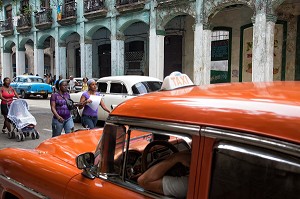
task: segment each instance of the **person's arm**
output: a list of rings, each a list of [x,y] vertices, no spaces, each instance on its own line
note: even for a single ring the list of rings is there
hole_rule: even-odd
[[[78,107],[80,109],[81,109],[87,104],[92,102],[92,100],[90,99],[86,99],[86,97],[82,94],[80,99],[80,103]]]
[[[16,98],[19,99],[19,96],[15,89],[12,88],[12,89],[14,93]]]
[[[190,154],[188,153],[174,153],[167,159],[151,167],[138,178],[138,184],[145,189],[148,190],[158,193],[163,194],[163,189],[162,180],[166,172],[171,168],[177,163],[181,163],[185,166],[189,167],[190,163]]]
[[[59,122],[63,122],[65,120],[57,113],[56,108],[56,102],[52,100],[51,99],[50,102],[51,110],[53,114],[56,118],[57,118]],[[52,99],[52,95],[51,98]]]
[[[0,99],[3,101],[7,101],[5,102],[9,101],[2,96],[3,89],[2,87],[0,90]]]
[[[105,105],[104,101],[103,101],[101,98],[100,105],[103,109],[104,110],[109,113],[111,112]]]

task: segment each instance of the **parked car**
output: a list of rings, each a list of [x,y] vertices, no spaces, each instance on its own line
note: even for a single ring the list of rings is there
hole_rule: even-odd
[[[174,83],[164,84],[162,91],[151,93],[128,100],[117,107],[110,114],[104,129],[85,130],[49,139],[40,144],[36,149],[30,150],[10,148],[0,150],[0,198],[63,198],[67,199],[92,198],[167,198],[171,197],[150,190],[141,185],[140,176],[153,167],[157,168],[160,162],[172,161],[177,162],[173,157],[180,152],[190,153],[191,160],[188,168],[178,163],[166,172],[160,172],[158,176],[177,176],[171,184],[177,184],[177,180],[183,176],[188,176],[188,180],[177,188],[187,187],[186,198],[209,198],[213,199],[228,198],[299,198],[300,192],[299,186],[300,178],[300,129],[300,82],[236,83],[210,85],[206,86],[188,86],[181,74],[170,79]],[[173,87],[185,87],[175,89]]]
[[[82,86],[83,78],[81,77],[78,77],[74,78],[78,84],[74,86],[76,87],[75,88],[76,92],[81,92],[82,88]],[[96,81],[100,78],[91,78],[94,79]]]
[[[104,77],[97,80],[98,90],[102,95],[105,105],[111,110],[124,101],[145,93],[153,92],[159,90],[161,87],[162,81],[156,78],[145,76],[133,76],[129,75],[127,76],[116,76]],[[98,119],[104,122],[109,114],[100,107],[98,110]],[[81,114],[82,110],[75,109],[71,112],[75,122],[80,122]],[[81,96],[83,92],[76,93],[70,93],[71,99],[75,102],[79,102]]]
[[[52,86],[44,82],[44,80],[42,77],[30,75],[22,75],[20,76],[15,77],[10,85],[15,89],[17,93],[21,95],[22,98],[28,98],[32,95],[36,96],[39,95],[40,95],[45,99],[49,96],[47,95],[52,93]]]

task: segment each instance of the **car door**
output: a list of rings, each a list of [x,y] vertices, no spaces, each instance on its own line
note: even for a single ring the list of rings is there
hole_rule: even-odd
[[[300,148],[296,144],[261,136],[255,136],[243,132],[226,130],[213,128],[203,128],[201,134],[205,136],[204,153],[201,170],[199,170],[198,183],[196,183],[194,198],[226,199],[233,198],[279,198],[299,198],[300,192],[299,186],[300,178],[300,157],[298,152],[294,153]]]
[[[112,110],[117,106],[124,101],[125,101],[131,97],[131,96],[128,95],[128,90],[126,86],[123,82],[119,81],[110,81],[109,83],[108,92],[103,96],[103,100],[105,104],[106,107],[110,110]],[[105,121],[106,117],[107,119],[108,113],[104,111],[102,109],[102,112],[104,112],[104,117],[102,117]]]
[[[109,86],[109,82],[103,81],[105,82],[99,82],[97,83],[98,89],[98,93],[99,91],[101,95],[104,102],[104,99],[107,94]],[[108,115],[109,114],[105,111],[100,107],[99,109],[98,107],[98,120],[102,120],[102,121],[106,120],[106,119]],[[108,106],[107,108],[109,108]]]

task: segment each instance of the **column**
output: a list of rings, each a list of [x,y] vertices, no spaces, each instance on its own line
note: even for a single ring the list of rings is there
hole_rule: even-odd
[[[124,75],[124,64],[125,60],[124,55],[124,47],[125,43],[124,41],[125,39],[123,35],[112,35],[111,38],[111,75]]]
[[[66,78],[66,45],[65,43],[61,43],[55,42],[55,57],[56,75],[57,79],[59,76],[60,75],[62,75],[63,78]]]
[[[165,32],[161,30],[150,30],[149,43],[149,76],[155,77],[161,80],[165,79],[164,78],[164,42]]]
[[[13,77],[12,62],[12,57],[11,52],[6,52],[8,51],[3,50],[1,54],[2,70],[2,79],[6,77],[10,77],[11,78]]]
[[[266,57],[265,70],[265,74],[264,81],[273,81],[273,77],[274,59],[274,37],[275,25],[277,18],[275,15],[267,15],[267,19],[266,34]]]
[[[205,27],[204,25],[203,36],[203,57],[204,69],[203,74],[204,72],[203,78],[203,82],[202,80],[201,85],[205,85],[210,84],[211,72],[211,36],[212,32],[209,26]]]
[[[16,47],[16,75],[21,75],[25,73],[25,49],[17,49]]]
[[[92,41],[86,40],[81,43],[80,44],[81,62],[81,76],[83,77],[87,77],[89,78],[93,77],[92,64]]]
[[[266,13],[264,9],[262,8],[264,7],[263,2],[258,2],[260,6],[259,9],[262,9],[256,11],[255,21],[253,25],[253,53],[252,60],[252,81],[255,82],[261,82],[265,80],[266,66],[265,67],[267,54],[266,53]]]
[[[35,47],[34,50],[34,75],[38,74],[39,76],[43,77],[44,73],[44,49],[42,49]]]
[[[211,62],[211,31],[209,26],[204,24],[200,22],[196,22],[195,26],[194,47],[194,79],[193,81],[195,85],[203,85],[210,84]]]
[[[165,32],[164,27],[161,26],[157,24],[157,2],[155,1],[151,1],[150,8],[150,20],[149,41],[149,76],[150,76],[163,80],[164,76],[164,44]]]

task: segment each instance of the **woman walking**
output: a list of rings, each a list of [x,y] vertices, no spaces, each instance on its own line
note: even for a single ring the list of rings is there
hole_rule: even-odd
[[[9,119],[7,118],[9,107],[12,102],[14,97],[17,98],[19,98],[18,94],[16,92],[10,85],[11,81],[9,77],[5,77],[3,80],[3,86],[2,86],[0,91],[1,105],[1,113],[4,117],[4,124],[2,129],[2,133],[7,133],[11,131],[11,127]]]
[[[97,85],[95,81],[96,80],[90,79],[87,82],[88,87],[88,91],[85,91],[82,95],[80,99],[80,103],[79,108],[80,109],[84,108],[82,114],[82,123],[83,127],[91,129],[95,128],[96,125],[98,120],[98,106],[100,105],[106,112],[110,113],[110,111],[105,105],[101,97],[99,92],[97,92]],[[95,97],[93,96],[99,96],[100,100],[100,104],[97,104],[96,110],[95,108],[94,110],[90,104],[93,103],[92,99],[90,99]]]
[[[88,87],[87,82],[88,80],[85,76],[82,81],[82,87],[81,91],[87,91],[88,89]]]
[[[63,128],[66,134],[72,132],[74,129],[74,125],[73,120],[71,116],[70,110],[68,109],[66,100],[71,98],[68,92],[68,80],[63,79],[59,81],[58,86],[59,84],[59,90],[51,95],[50,102],[51,110],[53,114],[52,123],[52,137],[58,136],[61,135]]]

